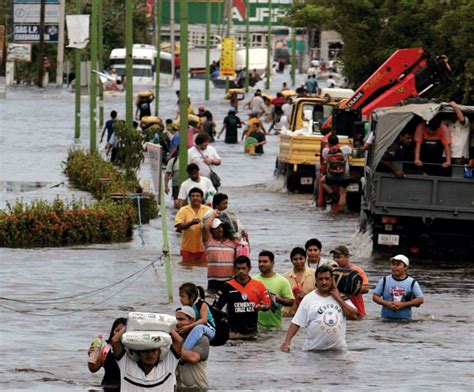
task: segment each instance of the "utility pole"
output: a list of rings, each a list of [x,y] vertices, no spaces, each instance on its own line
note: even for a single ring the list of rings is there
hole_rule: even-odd
[[[43,61],[44,53],[44,30],[45,14],[45,10],[46,0],[41,0],[40,7],[40,15],[39,38],[39,44],[37,64],[37,86],[41,88],[43,87],[44,67]]]
[[[226,37],[230,37],[231,26],[232,20],[232,0],[227,0],[227,24]],[[230,81],[228,75],[226,78],[226,93],[229,89]]]
[[[102,71],[104,69],[103,58],[103,0],[98,0],[98,71]],[[99,87],[99,123],[101,129],[104,124],[104,91],[103,84],[100,80]]]
[[[56,83],[56,87],[61,88],[63,84],[64,60],[64,37],[65,15],[65,0],[60,0],[59,17],[60,17],[59,22],[58,42],[57,49],[57,62]]]
[[[155,0],[154,4],[155,14],[155,24],[156,46],[157,54],[156,58],[155,73],[155,115],[158,116],[159,114],[159,105],[160,97],[159,99],[160,89],[160,81],[161,63],[160,65],[161,57],[161,35],[162,13],[162,6],[163,2],[160,0]]]
[[[267,45],[268,49],[267,58],[267,68],[266,72],[267,76],[266,81],[266,89],[269,90],[270,88],[271,75],[272,67],[271,69],[272,49],[272,0],[268,0],[268,30]]]
[[[75,133],[74,135],[75,139],[79,139],[81,131],[81,49],[77,48],[75,50],[75,67],[74,65],[75,73]],[[82,13],[81,0],[75,0],[75,11],[78,16]]]
[[[294,87],[296,83],[296,27],[292,27],[291,32],[291,72],[292,86]]]
[[[89,95],[90,109],[90,152],[91,154],[96,152],[97,136],[97,96],[96,98],[97,90],[97,74],[93,71],[97,71],[97,27],[98,5],[97,0],[92,0],[91,17],[91,62],[90,85]]]
[[[131,129],[133,124],[133,0],[126,0],[126,21],[125,30],[126,52],[126,78],[125,82],[126,94],[126,122],[129,129]]]
[[[206,15],[206,62],[205,85],[205,99],[207,102],[210,98],[210,44],[211,26],[210,28],[211,22],[211,4],[210,0],[207,0]]]
[[[246,69],[245,78],[245,92],[247,93],[249,90],[249,81],[250,81],[249,77],[250,73],[249,66],[249,52],[250,42],[249,21],[250,12],[249,8],[250,6],[249,4],[249,0],[245,0],[245,8],[246,30],[246,60],[245,64]]]
[[[185,181],[187,175],[186,171],[188,146],[187,144],[188,134],[188,74],[188,20],[189,16],[188,5],[188,0],[181,0],[180,3],[180,91],[179,100],[180,118],[179,122],[180,126],[180,143],[179,150],[180,178],[181,182]]]
[[[170,36],[171,54],[172,58],[171,59],[171,78],[172,82],[171,83],[173,84],[175,76],[175,67],[176,69],[175,60],[175,23],[174,25],[175,19],[175,0],[170,0]]]

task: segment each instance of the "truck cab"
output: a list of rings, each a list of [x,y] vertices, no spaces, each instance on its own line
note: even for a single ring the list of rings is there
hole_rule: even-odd
[[[318,182],[319,172],[314,166],[319,165],[321,152],[321,142],[324,137],[322,125],[332,114],[343,98],[340,96],[347,97],[347,90],[341,89],[334,89],[331,96],[326,94],[320,97],[307,97],[299,98],[294,102],[288,130],[280,134],[280,149],[276,164],[276,173],[284,176],[287,188],[290,192],[298,191],[312,193]],[[347,137],[341,137],[340,143],[352,145],[352,141]]]
[[[436,116],[446,117],[454,112],[448,104],[427,103],[377,109],[373,112],[371,126],[374,132],[374,140],[369,149],[367,162],[364,171],[364,183],[359,225],[361,231],[369,231],[372,235],[374,253],[391,255],[402,253],[421,258],[441,259],[454,258],[458,261],[468,257],[473,258],[474,244],[474,178],[469,178],[470,168],[463,165],[452,165],[450,176],[428,175],[422,171],[405,171],[404,177],[396,177],[393,173],[381,171],[379,165],[385,151],[399,136],[417,115],[427,121]],[[471,124],[474,119],[474,107],[459,105],[464,115],[468,117]],[[414,162],[392,162],[396,167],[401,169]]]

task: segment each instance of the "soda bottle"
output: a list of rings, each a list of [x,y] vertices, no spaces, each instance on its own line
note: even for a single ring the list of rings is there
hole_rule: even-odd
[[[100,350],[102,346],[103,334],[101,333],[92,341],[91,346],[91,351],[89,355],[88,362],[92,363],[96,364],[100,354]]]

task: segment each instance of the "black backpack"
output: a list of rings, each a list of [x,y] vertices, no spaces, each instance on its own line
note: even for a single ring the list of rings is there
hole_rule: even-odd
[[[200,311],[202,304],[205,303],[207,304],[212,315],[214,320],[216,333],[214,337],[210,342],[210,346],[221,346],[225,344],[229,338],[229,325],[226,313],[219,309],[211,305],[203,300],[199,300],[196,304],[198,311]]]
[[[335,283],[339,291],[343,294],[350,296],[355,295],[359,295],[362,289],[363,281],[362,277],[355,270],[346,268],[333,268],[333,275]]]

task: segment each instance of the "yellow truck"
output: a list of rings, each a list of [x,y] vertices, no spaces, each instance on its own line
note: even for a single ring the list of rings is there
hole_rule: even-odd
[[[329,96],[323,92],[320,97],[306,97],[297,99],[294,103],[288,131],[280,133],[280,147],[276,165],[276,173],[284,176],[287,188],[291,192],[313,193],[317,199],[319,191],[319,183],[321,167],[320,157],[324,140],[324,135],[321,131],[321,127],[328,117],[332,115],[334,109],[344,100],[339,96]],[[349,185],[348,192],[359,194],[359,180],[363,173],[364,159],[351,157],[349,161],[351,168],[351,175],[354,171],[354,183]],[[340,144],[347,144],[354,148],[352,138],[338,132]]]

